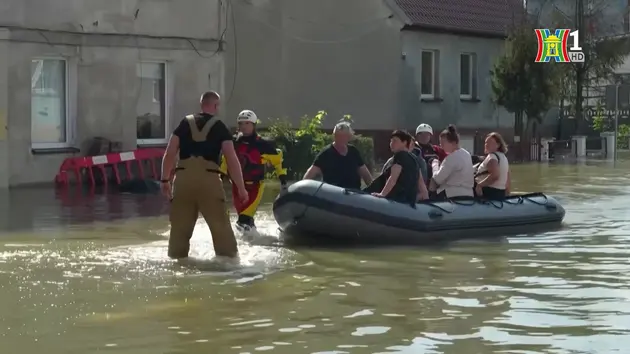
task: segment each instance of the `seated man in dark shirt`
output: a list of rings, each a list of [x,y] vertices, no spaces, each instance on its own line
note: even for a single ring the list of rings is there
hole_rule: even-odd
[[[397,130],[391,135],[390,144],[390,148],[394,154],[391,160],[391,166],[386,166],[383,172],[382,176],[386,181],[384,186],[380,192],[372,193],[375,196],[389,199],[414,206],[417,200],[418,194],[418,187],[420,175],[418,164],[415,157],[407,150],[412,138],[410,134],[404,131]]]
[[[352,138],[353,132],[349,124],[343,122],[336,125],[333,132],[334,138],[334,142],[323,149],[316,157],[312,165],[305,174],[303,179],[313,179],[321,175],[323,182],[343,188],[352,189],[360,189],[362,178],[366,185],[372,183],[372,177],[361,156],[358,149],[349,143]]]

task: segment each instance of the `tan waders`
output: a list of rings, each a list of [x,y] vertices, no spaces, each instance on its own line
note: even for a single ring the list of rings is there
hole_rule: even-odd
[[[178,259],[188,257],[190,241],[200,212],[210,229],[212,236],[216,256],[236,257],[238,253],[237,244],[230,222],[225,193],[219,173],[219,166],[214,162],[206,160],[198,156],[192,156],[191,158],[180,160],[177,165],[175,178],[173,184],[173,198],[170,211],[171,232],[169,240],[168,257]],[[198,129],[193,116],[186,116],[190,126],[193,140],[197,142],[204,141],[213,125],[217,122],[216,118],[209,120],[202,129]]]

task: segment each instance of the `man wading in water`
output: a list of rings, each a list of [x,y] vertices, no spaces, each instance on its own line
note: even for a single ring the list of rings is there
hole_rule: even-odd
[[[188,258],[190,246],[190,241],[200,212],[210,229],[216,255],[233,258],[238,256],[237,242],[229,220],[229,214],[219,168],[221,151],[225,156],[232,181],[237,186],[238,196],[243,203],[249,199],[244,183],[240,165],[233,144],[233,138],[225,124],[216,117],[221,98],[214,90],[203,94],[200,101],[201,113],[187,116],[182,120],[171,136],[163,159],[162,168],[161,191],[171,201],[170,216],[171,228],[168,249],[168,257],[182,261]],[[176,157],[179,152],[179,157],[173,182],[171,178]]]

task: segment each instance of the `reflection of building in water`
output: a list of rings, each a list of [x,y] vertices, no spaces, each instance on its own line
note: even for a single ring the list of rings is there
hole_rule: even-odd
[[[184,114],[196,109],[199,96],[203,90],[214,89],[223,93],[223,53],[219,38],[226,28],[226,3],[218,0],[154,1],[131,4],[125,0],[82,2],[55,0],[34,3],[18,0],[4,0],[6,5],[0,13],[0,23],[12,25],[0,29],[0,55],[7,59],[0,62],[0,187],[43,182],[51,183],[63,159],[85,153],[87,140],[97,135],[122,144],[123,150],[134,150],[137,146],[165,144],[168,135]]]
[[[52,189],[19,189],[3,192],[0,205],[0,213],[7,218],[0,218],[0,231],[9,231],[30,230],[39,231],[49,229],[57,229],[76,225],[136,218],[140,216],[158,216],[165,215],[168,206],[161,195],[130,195],[95,193],[78,188],[56,191]]]
[[[509,261],[509,245],[504,238],[490,241],[480,241],[468,244],[464,243],[459,247],[454,247],[444,254],[443,259],[444,270],[451,274],[456,274],[458,278],[449,280],[445,279],[438,280],[435,285],[440,288],[444,299],[443,316],[452,316],[453,320],[445,321],[446,325],[433,327],[430,321],[427,322],[427,332],[440,333],[444,332],[452,336],[462,336],[463,338],[452,340],[452,344],[443,345],[438,348],[445,353],[488,353],[487,344],[476,338],[464,339],[466,335],[473,335],[489,321],[496,320],[511,307],[508,301],[510,295],[505,289],[513,275]]]

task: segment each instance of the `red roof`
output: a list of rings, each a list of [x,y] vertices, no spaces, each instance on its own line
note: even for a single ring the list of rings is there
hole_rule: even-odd
[[[525,14],[523,0],[394,0],[395,5],[405,14],[409,21],[408,26],[431,29],[437,29],[493,35],[506,35],[507,30]]]

